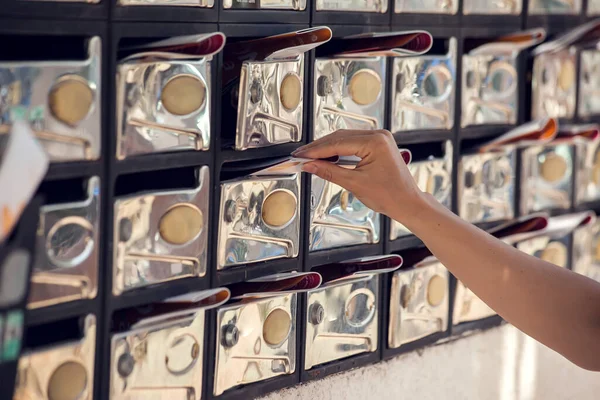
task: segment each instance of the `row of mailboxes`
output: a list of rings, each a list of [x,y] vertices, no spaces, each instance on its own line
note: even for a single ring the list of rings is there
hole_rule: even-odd
[[[387,0],[315,0],[313,4],[316,11],[334,11],[357,12],[386,13],[393,4],[394,12],[400,14],[409,13],[443,14],[456,15],[459,10],[459,0],[446,0],[442,1],[432,0],[396,0],[392,2]],[[463,0],[463,15],[520,15],[523,10],[524,0],[507,0],[495,2],[489,2],[482,0]],[[274,0],[255,2],[251,2],[239,0],[222,0],[223,9],[255,9],[301,11],[306,9],[308,0]],[[528,15],[543,15],[554,14],[577,15],[582,11],[583,0],[566,1],[538,0],[529,0],[528,5]],[[122,6],[178,6],[206,8],[215,8],[215,0],[118,0],[117,5]],[[599,1],[588,0],[587,15],[597,15],[600,9]],[[97,3],[101,0],[71,0],[77,2]],[[57,1],[55,0],[37,0],[41,1]]]
[[[391,131],[398,133],[419,130],[447,130],[450,137],[455,121],[457,39],[434,40],[429,33],[422,31],[369,34],[331,40],[330,28],[322,27],[255,40],[225,44],[226,38],[220,33],[174,38],[121,50],[116,80],[117,91],[116,158],[120,160],[146,154],[183,151],[207,151],[211,144],[212,75],[214,66],[210,60],[223,50],[222,111],[224,117],[220,132],[222,144],[241,150],[301,141],[308,130],[303,124],[305,99],[310,95],[315,99],[311,130],[315,139],[339,129],[380,129],[386,125],[386,92],[391,91]],[[101,72],[100,38],[94,37],[88,41],[88,59],[80,61],[0,62],[0,86],[3,94],[2,129],[8,130],[12,121],[26,117],[53,162],[99,159],[101,148],[101,79],[107,79]],[[587,118],[600,114],[600,98],[596,87],[598,51],[595,47],[598,22],[594,21],[533,49],[532,94],[532,118]],[[519,120],[520,89],[526,76],[517,60],[520,52],[543,41],[546,35],[542,28],[496,38],[462,54],[461,127],[482,126],[490,124],[516,124]],[[312,85],[305,85],[306,50],[317,49]],[[391,57],[393,76],[387,77],[387,56]],[[296,41],[310,41],[311,45],[297,45]],[[304,93],[310,86],[313,93]],[[427,52],[433,47],[436,54]]]
[[[459,281],[453,299],[449,296],[449,273],[443,265],[423,248],[402,252],[406,261],[396,255],[353,260],[315,268],[312,272],[279,274],[221,288],[187,294],[140,308],[120,310],[113,317],[110,357],[110,399],[144,398],[151,395],[173,398],[200,399],[202,394],[202,376],[207,369],[204,363],[206,310],[213,308],[215,321],[214,347],[214,372],[210,377],[214,397],[242,386],[295,372],[299,346],[304,348],[304,358],[300,364],[305,371],[356,355],[377,351],[380,346],[396,349],[454,326],[496,315],[491,309]],[[534,214],[495,228],[492,234],[526,253],[597,279],[599,270],[600,226],[594,213],[585,212],[554,217],[543,214]],[[94,383],[94,365],[96,334],[95,316],[89,315],[85,318],[80,339],[25,353],[20,360],[15,399],[39,398],[48,399],[91,399]],[[380,280],[384,273],[390,273],[388,306],[387,326],[379,326]],[[300,293],[306,293],[305,315],[299,313]],[[454,308],[453,319],[449,321],[449,308]],[[305,327],[301,335],[296,335],[299,326]],[[379,337],[384,337],[387,343],[379,343]],[[387,334],[379,336],[382,328]]]
[[[378,243],[382,240],[381,216],[365,206],[349,191],[317,177],[310,178],[310,204],[305,206],[300,173],[281,170],[282,165],[277,164],[269,169],[281,169],[267,174],[257,172],[220,183],[220,203],[209,205],[211,184],[209,166],[196,168],[194,185],[188,188],[137,192],[116,197],[113,205],[114,229],[112,233],[112,292],[116,297],[125,292],[184,278],[205,276],[207,270],[207,252],[209,209],[218,216],[215,269],[245,268],[259,262],[298,256],[301,236],[300,218],[304,210],[309,210],[309,252]],[[554,118],[523,125],[489,142],[472,149],[464,149],[459,159],[457,188],[453,189],[452,174],[453,147],[450,141],[438,142],[439,152],[434,150],[435,145],[427,144],[425,153],[413,145],[414,153],[400,149],[419,187],[450,209],[453,190],[458,190],[458,214],[467,221],[475,223],[504,221],[535,212],[570,208],[600,199],[600,184],[597,168],[600,137],[597,125],[560,126]],[[35,308],[71,301],[95,297],[97,293],[101,183],[97,176],[86,180],[82,199],[74,202],[47,204],[41,208],[38,234],[38,251],[29,306]],[[411,234],[401,223],[392,220],[388,240],[395,240]],[[517,159],[521,165],[520,176],[516,174]]]

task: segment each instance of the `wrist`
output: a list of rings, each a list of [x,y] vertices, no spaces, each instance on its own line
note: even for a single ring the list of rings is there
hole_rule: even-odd
[[[396,205],[394,215],[390,215],[391,218],[401,223],[413,233],[415,229],[426,217],[431,216],[433,210],[438,202],[431,194],[418,190],[412,195],[401,197],[401,203]]]

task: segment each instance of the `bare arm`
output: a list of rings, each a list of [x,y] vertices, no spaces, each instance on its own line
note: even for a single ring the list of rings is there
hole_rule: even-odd
[[[459,279],[502,317],[525,333],[561,354],[582,368],[600,372],[600,284],[592,280],[519,251],[459,218],[437,202],[432,196],[420,192],[401,158],[391,135],[384,131],[371,132],[341,131],[304,147],[297,156],[320,158],[336,155],[359,155],[363,160],[353,172],[322,161],[311,162],[305,170],[344,187],[352,192],[369,207],[401,222],[423,241],[433,254]]]

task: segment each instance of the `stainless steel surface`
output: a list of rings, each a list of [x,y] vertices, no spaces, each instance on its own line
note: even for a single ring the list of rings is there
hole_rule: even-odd
[[[239,8],[246,9],[250,6],[248,3],[252,4],[251,8],[269,9],[282,10],[291,10],[302,11],[306,9],[307,0],[261,0],[258,2],[249,2],[246,0],[223,0],[223,7],[226,9],[235,8]]]
[[[488,306],[459,280],[457,280],[454,304],[453,319],[452,323],[455,326],[461,323],[474,321],[490,317],[496,315],[496,312]]]
[[[117,76],[117,159],[124,159],[133,155],[190,150],[203,151],[209,150],[211,122],[211,64],[212,56],[205,56],[193,61],[168,61],[146,62],[130,61],[119,64]],[[199,108],[187,115],[175,115],[167,110],[161,100],[162,92],[168,83],[179,77],[188,77],[199,81],[205,88],[204,100]]]
[[[512,219],[515,215],[515,183],[516,153],[513,148],[505,148],[490,153],[463,155],[458,166],[458,189],[459,215],[464,219],[472,223],[498,221],[508,219]]]
[[[379,275],[367,275],[337,282],[332,282],[312,291],[308,292],[308,312],[306,322],[305,357],[305,369],[309,370],[315,366],[366,352],[375,352],[378,348],[378,312],[377,303],[379,295]]]
[[[420,13],[443,14],[448,14],[455,15],[458,11],[458,0],[395,0],[395,6],[394,13]]]
[[[529,0],[529,7],[528,11],[530,15],[564,14],[578,15],[581,11],[582,5],[582,0]]]
[[[339,129],[382,129],[384,125],[384,118],[386,95],[386,57],[380,57],[344,58],[317,58],[315,62],[314,89],[314,139],[319,139]],[[381,92],[374,103],[364,105],[356,103],[351,96],[351,80],[358,73],[371,73],[378,78],[381,85]]]
[[[600,0],[588,0],[587,11],[587,15],[590,16],[595,16],[600,15]]]
[[[415,181],[421,190],[430,194],[439,202],[447,208],[451,209],[452,193],[452,173],[453,151],[451,140],[444,143],[445,151],[444,158],[432,158],[422,161],[411,162],[408,167]],[[391,219],[390,226],[390,240],[394,240],[412,233],[403,225],[397,221]]]
[[[202,166],[198,172],[198,186],[191,189],[175,190],[137,194],[117,199],[114,205],[115,219],[113,237],[114,242],[113,259],[113,295],[119,295],[123,292],[163,282],[190,277],[200,277],[206,274],[206,265],[209,211],[210,178],[208,166]],[[161,223],[168,212],[180,207],[193,210],[202,223],[198,231],[190,235],[191,239],[183,243],[175,243],[164,237],[165,233],[160,231]]]
[[[523,0],[499,0],[495,1],[483,0],[464,0],[463,9],[463,15],[480,14],[487,15],[491,14],[498,15],[520,15],[523,8]]]
[[[295,370],[296,359],[297,293],[283,295],[236,303],[219,308],[217,312],[217,325],[214,382],[213,394],[217,396],[234,387],[261,381],[277,376],[293,374]],[[279,343],[268,342],[265,338],[265,333],[269,335],[276,333],[271,329],[284,327],[289,330],[276,332],[281,339]],[[238,331],[238,342],[225,341],[225,332],[231,332],[234,325]],[[283,316],[283,320],[275,321],[279,323],[268,323],[268,317],[275,316]]]
[[[580,65],[579,86],[578,97],[579,95],[578,112],[578,117],[585,118],[600,115],[600,49],[589,49],[587,50],[582,50],[580,54]]]
[[[80,340],[65,342],[34,351],[24,353],[19,360],[18,371],[13,400],[27,400],[32,399],[53,400],[66,398],[55,394],[62,389],[62,393],[70,393],[73,399],[82,400],[92,400],[94,388],[94,369],[96,338],[96,317],[90,314],[85,317],[83,336]],[[75,384],[79,387],[80,391],[76,390]]]
[[[561,118],[571,118],[575,116],[577,78],[576,67],[576,63],[577,51],[575,47],[570,47],[565,49],[554,52],[545,52],[535,56],[533,64],[532,77],[532,119],[540,119],[544,117]]]
[[[15,120],[24,119],[28,121],[52,162],[60,162],[84,160],[96,160],[100,157],[101,141],[101,101],[102,97],[101,68],[102,64],[101,53],[101,38],[92,36],[87,44],[87,59],[75,61],[0,61],[0,133],[6,130]],[[85,115],[81,114],[81,120],[64,122],[55,115],[53,107],[62,107],[62,104],[51,104],[52,97],[60,85],[76,84],[90,92],[90,106]],[[65,101],[67,109],[60,109],[61,112],[68,113],[73,111],[69,105],[78,93],[69,92],[56,101]]]
[[[462,58],[463,65],[462,76],[462,111],[461,126],[465,127],[474,125],[495,124],[516,124],[518,115],[518,92],[520,75],[518,71],[517,59],[519,53],[516,51],[508,53],[488,54],[479,54],[475,55],[465,54]]]
[[[299,252],[301,196],[301,174],[273,177],[248,177],[221,183],[221,200],[219,208],[219,229],[218,238],[217,269],[221,270],[229,267],[280,258],[292,258],[297,257]],[[263,219],[264,204],[268,196],[274,193],[279,193],[288,195],[295,200],[295,212],[287,222],[280,226],[270,226]]]
[[[373,244],[379,242],[381,225],[379,214],[368,208],[350,192],[337,185],[312,175],[310,204],[311,212],[310,218],[309,251],[315,251],[362,244]]]
[[[118,0],[119,5],[124,6],[180,6],[193,7],[212,8],[214,5],[214,0]]]
[[[520,209],[522,215],[538,211],[554,209],[568,209],[571,205],[571,197],[573,190],[573,146],[569,144],[533,146],[523,150],[521,154]],[[561,161],[565,168],[564,173],[559,179],[548,179],[544,171],[545,165],[550,164],[553,158]]]
[[[388,333],[388,347],[397,348],[403,345],[436,333],[445,331],[448,326],[449,294],[448,290],[449,274],[446,268],[436,259],[432,259],[415,268],[406,270],[400,269],[393,274],[390,295],[390,309]],[[429,286],[433,278],[445,280],[446,286],[444,295],[439,304],[430,302]]]
[[[567,268],[570,264],[569,260],[571,259],[570,240],[571,234],[569,233],[564,235],[556,235],[550,234],[537,237],[523,241],[518,243],[516,247],[523,252],[541,259],[544,259],[544,252],[548,247],[550,245],[558,244],[565,247],[568,251],[568,255],[565,263],[553,263],[560,267]],[[548,258],[544,261],[550,261]]]
[[[600,139],[592,141],[580,141],[575,143],[575,148],[577,155],[574,160],[576,163],[575,169],[577,170],[576,174],[575,197],[576,205],[591,201],[600,200]]]
[[[184,400],[201,399],[203,376],[203,358],[205,342],[205,309],[222,305],[229,297],[228,293],[222,297],[217,296],[204,302],[205,307],[164,314],[151,323],[143,323],[132,326],[131,330],[113,335],[111,343],[111,400],[155,399],[160,400]]]
[[[295,59],[287,60],[252,62],[247,61],[243,63],[240,74],[236,136],[235,149],[240,150],[264,147],[282,143],[297,142],[301,140],[303,131],[304,75],[304,54],[300,54]],[[300,82],[299,103],[293,108],[289,109],[285,107],[282,101],[283,80],[288,77]]]
[[[388,6],[388,0],[316,0],[316,11],[344,11],[384,13],[387,12]]]
[[[96,298],[98,287],[98,274],[100,203],[100,178],[92,177],[87,182],[87,196],[85,200],[71,203],[64,203],[45,205],[40,210],[40,220],[37,232],[37,255],[31,280],[31,290],[28,302],[28,308],[33,309],[76,300]]]
[[[424,55],[416,57],[397,57],[393,59],[392,91],[393,95],[392,114],[392,132],[434,129],[451,129],[454,125],[456,82],[457,42],[456,38],[449,38],[448,51],[446,55]]]

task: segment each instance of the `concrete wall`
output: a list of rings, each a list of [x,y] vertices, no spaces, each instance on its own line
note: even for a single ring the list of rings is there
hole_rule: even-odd
[[[511,326],[505,326],[398,357],[390,361],[332,376],[322,380],[271,394],[263,400],[358,400],[377,399],[442,400],[564,400],[568,399],[587,400],[600,399],[600,373],[591,373],[578,368],[559,355],[524,335]]]

